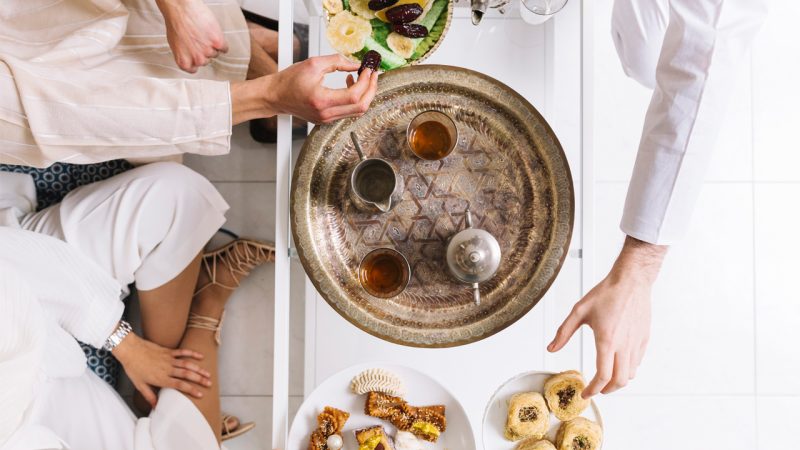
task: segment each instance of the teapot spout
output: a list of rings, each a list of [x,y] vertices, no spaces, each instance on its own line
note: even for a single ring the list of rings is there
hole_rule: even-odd
[[[473,292],[473,300],[475,304],[475,305],[479,306],[481,302],[480,292],[479,285],[478,283],[474,283],[472,284]]]
[[[472,21],[473,25],[479,25],[488,8],[489,4],[489,0],[471,0],[472,17]]]

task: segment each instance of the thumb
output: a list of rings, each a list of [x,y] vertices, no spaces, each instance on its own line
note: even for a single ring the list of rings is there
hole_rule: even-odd
[[[577,305],[575,306],[559,328],[553,341],[547,347],[548,351],[553,352],[559,351],[561,349],[567,344],[577,330],[582,325],[583,317],[577,311]]]

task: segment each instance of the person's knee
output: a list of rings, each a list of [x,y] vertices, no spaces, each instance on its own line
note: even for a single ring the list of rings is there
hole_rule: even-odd
[[[149,194],[143,201],[149,203],[152,208],[169,217],[177,214],[208,215],[216,216],[227,211],[227,205],[211,182],[195,171],[181,164],[170,162],[158,162],[141,167],[143,173],[139,174],[139,182],[144,183]],[[203,217],[195,217],[197,221]]]

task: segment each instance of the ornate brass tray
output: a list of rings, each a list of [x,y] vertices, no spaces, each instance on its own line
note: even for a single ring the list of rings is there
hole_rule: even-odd
[[[315,128],[304,144],[293,174],[291,215],[293,235],[304,269],[320,293],[333,308],[357,327],[388,341],[418,347],[450,347],[477,341],[500,331],[527,313],[546,292],[563,263],[570,241],[574,216],[574,195],[571,175],[564,152],[550,127],[532,105],[508,87],[485,75],[456,67],[429,65],[397,69],[381,76],[378,95],[366,115]],[[448,274],[444,258],[447,239],[464,227],[464,211],[469,205],[476,226],[492,233],[499,241],[504,256],[495,278],[481,284],[482,303],[476,306],[469,286],[457,282]],[[402,202],[389,213],[372,215],[355,210],[348,197],[348,173],[359,159],[348,134],[355,130],[366,154],[391,160],[404,178],[405,186]],[[429,109],[443,110],[457,122],[460,142],[451,155],[440,161],[420,161],[405,144],[406,126],[415,115]],[[357,272],[360,260],[367,252],[380,247],[392,247],[405,255],[412,267],[411,282],[404,292],[390,300],[370,296],[359,283]]]

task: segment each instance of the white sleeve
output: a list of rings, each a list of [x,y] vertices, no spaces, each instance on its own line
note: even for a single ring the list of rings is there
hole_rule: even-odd
[[[668,245],[680,240],[685,233],[704,178],[731,92],[748,53],[752,41],[766,16],[766,0],[669,0],[669,21],[657,67],[656,85],[646,117],[639,149],[627,196],[621,227],[627,235],[650,243]]]
[[[121,289],[117,281],[76,249],[64,242],[46,235],[8,227],[0,227],[0,259],[26,277],[29,285],[43,310],[74,338],[99,348],[114,330],[123,313],[124,306],[120,298]]]

